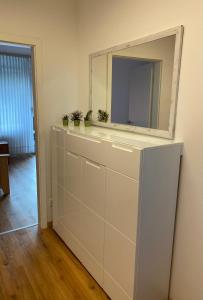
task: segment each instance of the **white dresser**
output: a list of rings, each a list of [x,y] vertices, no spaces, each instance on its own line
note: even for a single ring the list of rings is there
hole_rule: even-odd
[[[52,131],[52,186],[53,208],[53,226],[55,230],[100,285],[113,300],[167,300],[169,287],[176,205],[179,170],[182,144],[167,140],[128,133],[98,127],[66,129],[61,126],[53,126]]]

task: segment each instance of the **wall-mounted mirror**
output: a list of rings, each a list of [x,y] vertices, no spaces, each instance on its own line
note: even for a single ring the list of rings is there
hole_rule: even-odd
[[[140,39],[136,41],[121,45],[99,52],[90,55],[90,107],[93,111],[93,123],[96,125],[125,130],[146,134],[169,138],[173,138],[175,125],[175,118],[177,99],[180,64],[181,51],[183,31],[183,27],[181,26],[176,28]],[[97,116],[98,109],[106,110],[109,114],[109,119],[107,123],[97,122]]]

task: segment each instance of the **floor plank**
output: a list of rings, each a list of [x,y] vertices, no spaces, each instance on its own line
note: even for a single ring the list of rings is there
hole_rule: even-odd
[[[35,156],[31,155],[32,156],[16,157],[10,159],[9,168],[10,190],[10,195],[4,197],[1,193],[0,198],[0,233],[6,231],[11,230],[30,225],[38,223],[37,199],[36,172],[36,165]]]
[[[99,286],[55,233],[52,229],[48,229],[40,231],[37,226],[0,236],[0,300],[8,300],[6,299],[40,300],[105,300],[109,299]]]

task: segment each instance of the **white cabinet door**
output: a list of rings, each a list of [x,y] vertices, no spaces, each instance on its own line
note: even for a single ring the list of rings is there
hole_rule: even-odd
[[[95,259],[99,264],[103,264],[103,255],[104,233],[104,223],[103,219],[99,218],[94,212],[90,210],[79,201],[70,194],[66,193],[64,202],[64,206],[65,216],[63,222],[65,226],[80,242],[83,246]]]
[[[110,297],[110,299],[115,300],[132,300],[132,299],[120,285],[114,280],[110,274],[105,271],[104,272],[104,276],[103,274],[104,280],[104,285],[103,287],[105,291]]]
[[[102,271],[103,257],[104,231],[104,223],[103,219],[99,218],[93,211],[88,209],[83,203],[75,198],[67,192],[65,197],[64,206],[65,216],[63,222],[66,229],[68,229],[76,239],[79,243],[80,246],[78,247],[77,252],[78,257],[83,263],[88,270],[97,280],[98,278],[100,285],[103,279]]]
[[[104,234],[104,220],[99,217],[87,208],[86,207],[82,205],[81,208],[80,213],[81,225],[82,225],[80,229],[80,235],[79,237],[82,243],[85,247],[101,266],[103,263],[103,256]]]
[[[57,214],[56,206],[57,204],[57,155],[56,138],[56,131],[55,127],[52,127],[51,130],[51,146],[52,144],[51,151],[51,168],[52,174],[51,179],[52,189],[52,193],[53,209],[53,222],[54,224]]]
[[[103,179],[103,186],[102,188],[104,192],[104,171],[102,166],[97,168],[92,165],[87,165],[89,169],[87,175],[83,168],[86,164],[84,159],[77,155],[71,152],[66,152],[66,179],[65,216],[64,221],[65,225],[75,236],[95,259],[101,264],[103,260],[103,253],[104,229],[104,223],[103,219],[98,216],[83,200],[85,194],[90,197],[91,203],[93,203],[94,197],[91,193],[90,189],[94,190],[88,182],[85,193],[82,188],[83,184],[83,180],[86,181],[84,177],[85,173],[88,177],[92,172],[96,179],[98,179],[94,182],[99,184],[99,179]]]
[[[126,176],[109,169],[106,169],[106,196],[105,215],[105,219],[111,224],[115,227],[123,234],[128,238],[134,242],[136,241],[137,222],[138,208],[138,198],[139,182],[136,181]]]
[[[58,147],[57,145],[56,149],[56,153],[57,167],[56,173],[57,171],[57,184],[58,184],[63,187],[64,187],[64,177],[65,173],[64,175],[65,170],[64,161],[64,148]]]
[[[64,130],[60,128],[55,128],[57,134],[56,135],[56,145],[61,148],[64,148],[65,144],[64,142],[65,142],[64,136],[65,134]]]
[[[103,217],[104,216],[105,194],[105,167],[89,160],[84,158],[82,160],[82,194],[81,198],[85,205],[89,208],[93,210],[99,215]]]
[[[127,295],[131,298],[133,298],[134,282],[135,258],[135,244],[128,240],[118,231],[108,224],[105,224],[105,230],[104,253],[104,290],[109,290],[110,288],[109,286],[108,277],[112,278],[120,288],[122,290],[124,290]],[[112,300],[117,300],[116,296],[115,298],[116,293],[111,295]]]
[[[56,201],[53,201],[53,223],[54,229],[56,229],[58,225],[64,221],[65,214],[64,205],[65,196],[64,189],[59,185],[57,185]]]
[[[80,240],[81,234],[82,221],[81,218],[81,205],[80,201],[79,201],[70,194],[71,193],[66,192],[65,194],[64,207],[64,214],[65,216],[63,222],[64,226],[79,240]]]
[[[75,197],[79,199],[80,199],[81,191],[81,182],[82,166],[82,162],[81,157],[77,155],[74,153],[67,151],[65,154],[65,189]]]

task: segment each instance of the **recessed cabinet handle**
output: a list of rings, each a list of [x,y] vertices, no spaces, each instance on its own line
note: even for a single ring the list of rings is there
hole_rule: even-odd
[[[113,148],[127,152],[128,152],[132,153],[133,151],[133,150],[126,148],[125,148],[121,146],[115,145],[113,143],[112,148]]]
[[[57,132],[61,132],[61,129],[54,127],[53,126],[53,130]]]
[[[86,164],[96,168],[99,169],[100,169],[100,166],[92,162],[86,160]]]
[[[71,152],[67,152],[67,156],[68,155],[74,158],[78,159],[78,156],[75,154]]]
[[[71,134],[71,135],[82,139],[96,143],[99,143],[100,145],[101,142],[97,140],[89,138],[74,134]]]

